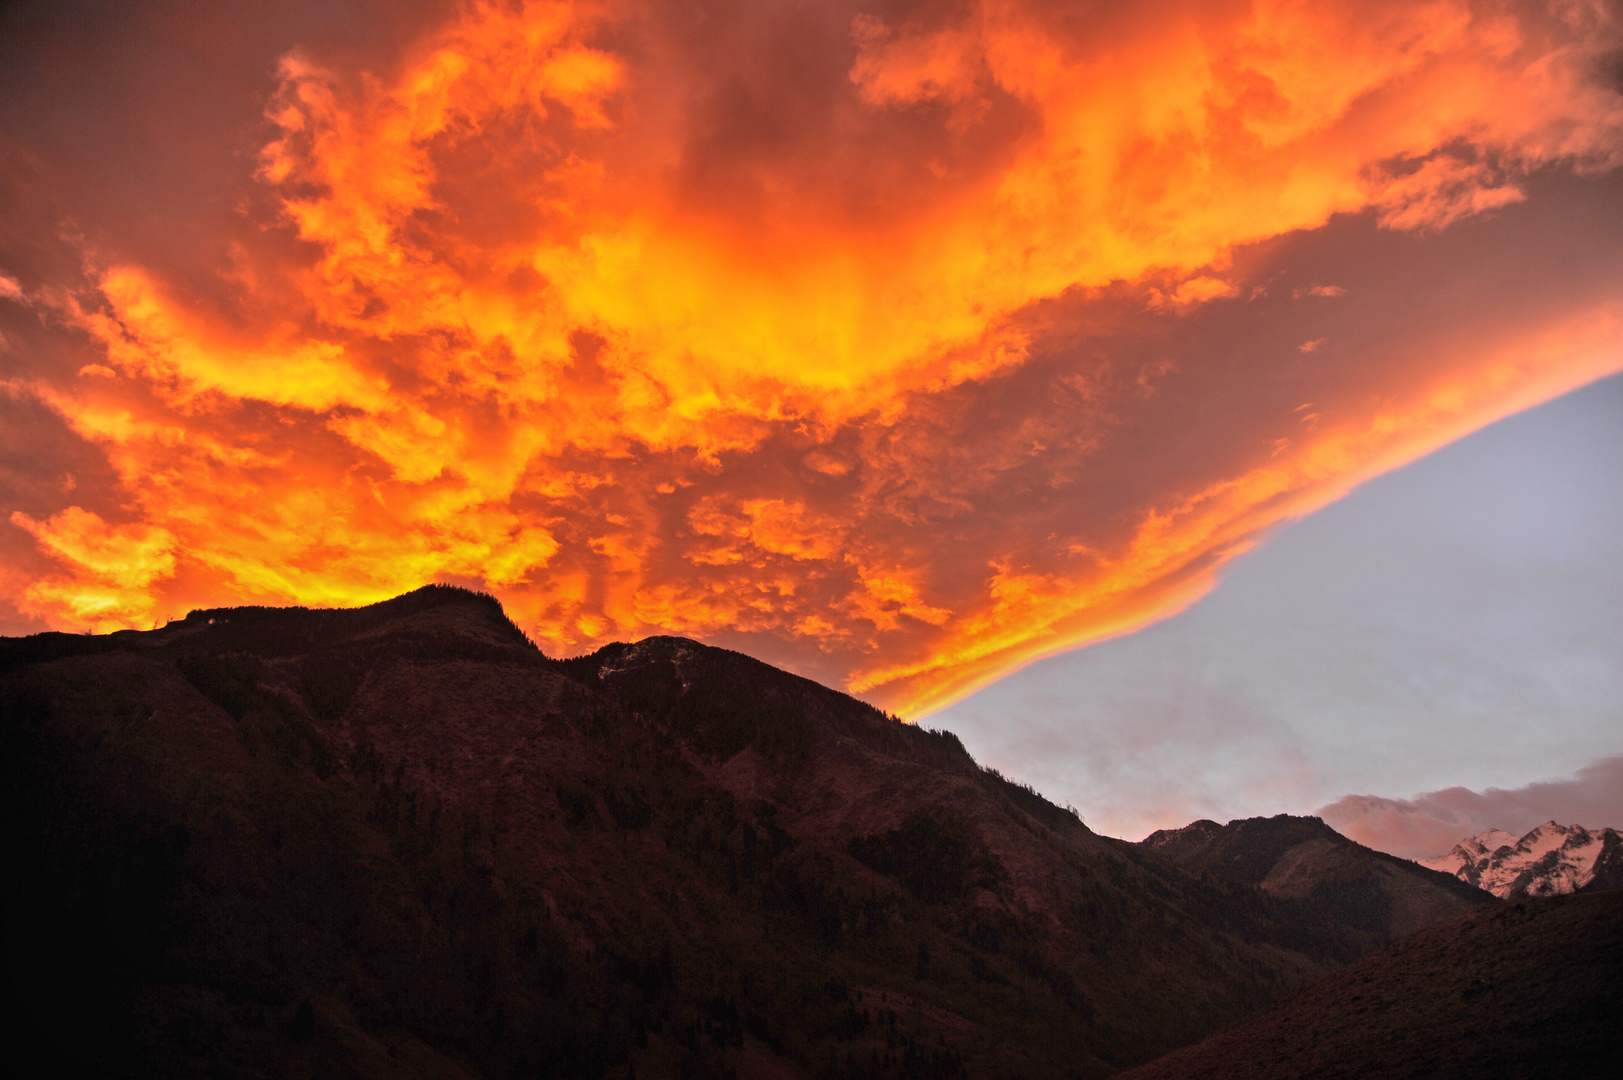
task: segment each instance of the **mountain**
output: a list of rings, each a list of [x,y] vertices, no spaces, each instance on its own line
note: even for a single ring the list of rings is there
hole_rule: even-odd
[[[1481,1078],[1611,1078],[1623,1056],[1623,981],[1623,891],[1493,903],[1419,933],[1331,975],[1287,1001],[1207,1039],[1124,1075],[1122,1080],[1302,1080],[1306,1078],[1470,1080]]]
[[[1617,830],[1608,828],[1592,832],[1580,826],[1563,826],[1551,820],[1520,837],[1493,828],[1462,841],[1446,855],[1418,862],[1422,866],[1449,874],[1501,897],[1544,896],[1623,887],[1623,839]]]
[[[0,750],[7,843],[4,900],[12,1040],[68,1073],[123,1076],[592,1077],[1104,1077],[1192,1042],[1292,993],[1410,926],[1306,886],[1265,889],[1238,875],[1189,872],[1165,852],[1100,836],[1028,788],[978,766],[953,736],[902,723],[859,701],[738,654],[677,638],[655,638],[560,662],[540,654],[488,595],[435,586],[355,610],[215,608],[155,631],[0,639]],[[1446,912],[1484,894],[1415,867],[1416,911]]]
[[[1364,935],[1364,944],[1372,946],[1400,939],[1444,918],[1460,915],[1485,901],[1488,897],[1472,883],[1363,846],[1337,833],[1317,817],[1278,816],[1230,821],[1226,826],[1205,819],[1180,829],[1158,831],[1140,843],[1148,854],[1182,870],[1229,883],[1255,886],[1267,895],[1317,906],[1327,917]]]

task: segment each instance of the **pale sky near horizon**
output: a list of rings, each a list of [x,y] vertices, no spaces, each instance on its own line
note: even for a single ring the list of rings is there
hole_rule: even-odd
[[[1574,773],[1623,752],[1623,377],[1614,376],[1489,427],[1352,492],[1348,497],[1291,526],[1232,565],[1214,591],[1190,609],[1132,635],[1040,661],[921,722],[956,732],[976,757],[1077,808],[1094,830],[1131,839],[1194,820],[1312,812],[1349,794],[1399,800],[1446,788],[1499,789],[1500,804],[1531,783],[1568,780],[1496,812],[1513,832],[1565,812],[1613,816],[1579,823],[1591,827],[1623,827],[1623,793],[1612,768],[1589,770],[1583,809],[1573,809]],[[1377,831],[1363,839],[1404,846]]]

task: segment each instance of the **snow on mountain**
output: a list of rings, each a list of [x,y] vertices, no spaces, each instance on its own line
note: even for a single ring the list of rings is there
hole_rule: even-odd
[[[1498,829],[1490,829],[1460,842],[1448,854],[1416,862],[1426,867],[1448,873],[1502,898],[1564,894],[1586,889],[1614,887],[1611,880],[1618,873],[1615,865],[1623,856],[1623,837],[1614,828],[1590,831],[1580,826],[1563,826],[1551,820],[1519,837]]]

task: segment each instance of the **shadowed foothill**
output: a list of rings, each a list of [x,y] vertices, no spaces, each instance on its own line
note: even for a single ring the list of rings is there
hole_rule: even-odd
[[[1131,1080],[1213,1080],[1240,1076],[1262,1080],[1381,1077],[1518,1078],[1604,1077],[1614,1075],[1623,1043],[1617,1018],[1623,1013],[1623,891],[1497,903],[1415,935],[1317,983],[1290,1000],[1229,1030],[1128,1074]]]

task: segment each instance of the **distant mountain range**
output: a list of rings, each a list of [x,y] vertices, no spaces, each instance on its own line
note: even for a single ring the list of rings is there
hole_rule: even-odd
[[[1608,828],[1591,831],[1579,826],[1563,826],[1551,820],[1520,837],[1492,828],[1460,842],[1448,854],[1417,862],[1422,866],[1456,876],[1460,880],[1504,898],[1560,895],[1576,892],[1623,888],[1623,839],[1617,830]]]
[[[12,1052],[42,1053],[62,1074],[242,1078],[294,1076],[917,1080],[1108,1077],[1232,1026],[1392,943],[1500,903],[1466,882],[1359,846],[1311,817],[1199,823],[1136,844],[1100,836],[1029,788],[976,764],[952,735],[902,723],[859,701],[736,653],[677,638],[654,638],[563,661],[542,656],[487,595],[437,586],[356,610],[217,608],[154,631],[0,639],[0,763],[7,841],[4,901]]]

